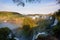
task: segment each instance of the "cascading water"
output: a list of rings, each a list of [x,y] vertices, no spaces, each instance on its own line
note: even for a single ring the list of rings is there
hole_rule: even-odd
[[[54,26],[57,25],[58,21],[59,20],[55,19],[53,24],[50,26]]]
[[[38,32],[37,34],[33,35],[33,39],[31,40],[33,40],[37,39],[39,35],[43,35],[47,36],[48,34],[45,32]],[[54,19],[53,17],[52,22],[49,26],[51,28],[53,28],[56,24],[57,26],[58,21],[55,17]]]
[[[0,27],[1,25],[0,29],[2,27],[7,27],[11,29],[16,29],[19,28],[19,27],[10,23],[2,22],[4,23],[0,23]],[[48,34],[46,32],[42,32],[38,31],[36,34],[34,33],[33,32],[34,35],[30,36],[31,39],[30,40],[32,39],[33,40],[37,39],[39,35],[43,35],[47,36]],[[17,40],[28,40],[28,38],[25,38],[23,34],[22,36],[22,29],[21,31],[20,29],[20,33],[17,34],[15,38]],[[55,26],[58,22],[59,21],[55,18],[52,23],[51,25],[50,23],[50,27],[51,27]],[[14,30],[12,30],[12,31],[13,31]],[[15,31],[15,33],[16,33],[16,32]],[[18,32],[19,32],[19,31],[18,31]]]

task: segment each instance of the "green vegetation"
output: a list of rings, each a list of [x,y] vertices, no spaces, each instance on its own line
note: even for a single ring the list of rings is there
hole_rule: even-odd
[[[25,17],[23,21],[23,25],[29,25],[31,29],[32,28],[36,26],[36,25],[35,21],[31,18],[27,17]]]
[[[58,24],[55,26],[54,27],[52,31],[54,32],[54,36],[57,36],[55,37],[60,38],[60,9],[56,12],[55,13],[53,16],[58,19]]]
[[[24,34],[26,38],[27,37],[31,36],[33,31],[32,28],[31,29],[29,25],[24,25],[23,28],[23,36]]]
[[[19,18],[23,17],[23,15],[15,12],[2,12],[4,11],[0,12],[0,21],[7,20],[5,21],[10,20],[15,20],[15,18]]]
[[[36,2],[41,3],[41,0],[28,0],[22,1],[24,0],[12,0],[15,4],[16,2],[18,7],[20,5],[24,7],[25,5],[25,3],[36,3]],[[58,4],[60,4],[60,0],[56,0]],[[30,5],[31,4],[29,4],[29,5]]]
[[[55,36],[58,38],[60,37],[60,24],[59,22],[56,26],[55,25],[53,29],[54,35]]]
[[[0,12],[0,22],[6,20],[8,21],[8,20],[11,20],[12,22],[14,21],[14,22],[20,23],[22,19],[23,22],[22,24],[23,24],[22,29],[21,29],[18,31],[19,35],[24,35],[27,38],[27,37],[31,37],[34,34],[38,32],[48,32],[49,31],[50,34],[50,30],[52,30],[52,33],[54,33],[51,36],[54,36],[58,38],[60,38],[60,10],[58,10],[57,12],[54,13],[54,15],[51,16],[54,17],[58,19],[58,24],[52,28],[52,29],[48,27],[50,27],[50,25],[52,23],[52,20],[40,19],[37,21],[37,20],[33,20],[32,18],[29,17],[26,17],[20,14],[15,12]],[[8,36],[11,33],[11,30],[9,28],[0,28],[0,38],[1,40],[15,40],[14,37],[10,38]],[[13,20],[13,21],[12,20]],[[14,20],[15,20],[15,21]]]
[[[11,34],[11,30],[9,28],[5,27],[6,28],[0,28],[0,40],[15,40],[13,36],[10,38],[9,37],[10,32]]]
[[[58,11],[54,12],[54,15],[53,16],[58,19],[59,22],[60,20],[60,8]]]
[[[2,11],[1,13],[0,11],[0,18],[2,15],[2,17],[6,16],[7,17],[23,17],[23,15],[16,12],[6,12]]]

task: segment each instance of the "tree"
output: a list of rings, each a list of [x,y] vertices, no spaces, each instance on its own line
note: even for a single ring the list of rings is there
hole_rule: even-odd
[[[60,5],[60,0],[58,0],[57,1]]]
[[[29,28],[31,27],[28,25],[23,25],[23,31],[22,35],[24,35],[27,40],[32,40],[33,28]]]
[[[60,9],[54,13],[54,15],[59,16],[60,16]]]
[[[30,26],[28,25],[24,25],[23,28],[23,32],[25,36],[28,36],[30,33]]]
[[[17,4],[18,7],[20,5],[24,7],[26,3],[36,3],[36,2],[40,3],[41,0],[13,0],[13,2]]]
[[[60,21],[60,8],[58,11],[54,12],[53,16],[58,19],[59,23]]]
[[[20,5],[24,7],[26,3],[40,3],[42,1],[40,0],[13,0],[13,2],[17,4],[18,7]],[[60,4],[60,0],[56,0],[58,4]]]
[[[12,37],[13,38],[9,38],[9,33],[10,35],[11,31],[9,28],[5,27],[6,28],[0,28],[0,40],[16,40]]]
[[[56,37],[60,39],[60,23],[59,23],[55,26],[54,26],[53,30],[52,30],[54,34],[52,34]]]
[[[53,16],[58,19],[58,24],[55,26],[54,27],[52,30],[54,34],[53,35],[58,38],[60,39],[60,8],[59,10],[55,12]]]
[[[36,26],[36,25],[35,21],[31,18],[29,17],[25,17],[23,21],[23,25],[29,25],[31,29],[32,28]]]
[[[8,40],[8,36],[11,31],[9,28],[5,27],[6,28],[0,28],[0,40]]]

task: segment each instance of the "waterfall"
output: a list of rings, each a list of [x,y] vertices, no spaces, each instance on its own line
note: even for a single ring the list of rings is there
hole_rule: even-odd
[[[50,26],[53,26],[57,25],[58,21],[55,17],[54,23]]]
[[[34,35],[32,40],[33,40],[37,39],[39,35],[43,35],[45,36],[49,35],[45,32],[40,32],[36,35]]]
[[[33,39],[31,40],[33,40],[37,39],[39,35],[43,35],[45,36],[49,35],[45,32],[38,32],[38,33],[33,35]],[[57,25],[58,21],[56,18],[51,19],[52,21],[50,22],[52,22],[49,27],[51,28],[52,27],[56,25]]]
[[[42,33],[38,33],[36,36],[36,40],[37,39],[39,35],[46,35],[46,33],[44,32],[40,32]]]
[[[8,27],[9,28],[14,32],[15,32],[15,30],[13,31],[12,29],[20,28],[19,27],[19,26],[9,23],[8,24],[5,20],[5,22],[1,23],[0,24],[1,27],[0,28],[3,27]],[[33,34],[33,36],[32,40],[33,40],[37,39],[39,35],[43,35],[45,36],[49,35],[45,32],[41,32],[39,31],[35,34]],[[57,25],[58,21],[55,17],[55,20],[53,17],[52,22],[50,25],[50,27],[54,27],[53,26]],[[27,39],[23,36],[25,35],[20,34],[18,35],[19,37],[15,37],[16,40],[23,40]],[[21,30],[20,33],[22,32]],[[21,35],[22,37],[19,36]]]

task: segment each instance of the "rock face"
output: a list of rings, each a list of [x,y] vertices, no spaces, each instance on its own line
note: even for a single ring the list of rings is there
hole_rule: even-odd
[[[57,38],[50,35],[46,35],[48,36],[38,36],[38,38],[34,40],[59,40]]]

